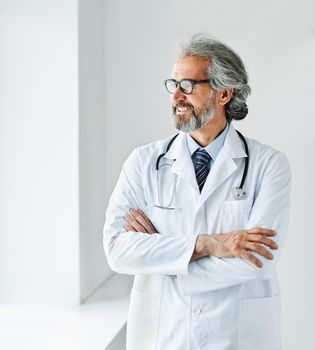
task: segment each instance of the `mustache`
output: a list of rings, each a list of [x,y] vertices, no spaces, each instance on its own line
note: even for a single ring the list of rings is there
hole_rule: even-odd
[[[180,101],[176,103],[172,106],[174,109],[178,107],[184,107],[189,108],[193,110],[194,108],[192,104],[183,102],[184,101]]]

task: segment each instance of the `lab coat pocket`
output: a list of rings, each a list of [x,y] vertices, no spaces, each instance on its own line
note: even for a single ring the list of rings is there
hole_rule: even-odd
[[[222,227],[223,232],[225,232],[237,230],[244,229],[250,215],[252,204],[252,200],[239,200],[227,201],[223,202],[221,210],[222,220],[221,219]]]
[[[158,208],[153,206],[150,210],[150,218],[153,224],[159,233],[163,235],[163,234],[167,233],[168,234],[177,234],[178,232],[179,215],[180,211],[179,209],[175,210],[169,210]]]
[[[161,294],[159,293],[141,292],[136,290],[132,290],[130,298],[130,303],[128,315],[127,332],[127,350],[142,350],[155,349],[158,330],[158,326],[160,310]]]
[[[239,323],[239,350],[280,350],[281,333],[280,324],[281,314],[280,295],[261,298],[255,298],[240,300]]]

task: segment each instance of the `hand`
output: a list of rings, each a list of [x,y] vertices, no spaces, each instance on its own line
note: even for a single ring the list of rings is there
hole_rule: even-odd
[[[146,233],[152,234],[154,233],[158,233],[158,232],[152,223],[141,209],[129,209],[130,215],[126,213],[125,217],[124,217],[127,223],[123,227],[128,231],[132,231]]]
[[[269,250],[264,247],[265,246],[274,249],[278,249],[277,243],[268,237],[273,237],[277,234],[273,230],[258,228],[253,228],[248,230],[242,230],[234,232],[210,235],[204,235],[198,236],[194,253],[191,260],[197,259],[203,256],[210,255],[222,258],[240,257],[260,268],[263,266],[262,262],[251,253],[254,252],[272,261],[273,256]],[[199,237],[201,237],[199,243],[198,241]],[[199,248],[199,254],[197,253]]]

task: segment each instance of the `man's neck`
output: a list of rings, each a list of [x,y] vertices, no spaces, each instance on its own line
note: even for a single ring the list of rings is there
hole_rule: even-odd
[[[191,137],[202,147],[206,147],[207,146],[219,136],[224,130],[227,124],[227,122],[225,118],[222,122],[215,123],[211,123],[214,121],[212,121],[203,127],[195,131],[190,133]]]

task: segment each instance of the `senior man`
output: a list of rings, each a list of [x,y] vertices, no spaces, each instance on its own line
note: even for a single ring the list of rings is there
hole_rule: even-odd
[[[246,100],[250,92],[246,70],[239,55],[226,45],[210,37],[199,34],[180,46],[171,77],[164,82],[171,97],[173,120],[179,133],[168,138],[135,149],[125,162],[117,184],[109,202],[104,229],[104,248],[111,268],[116,272],[135,275],[128,316],[127,350],[181,350],[188,349],[223,350],[280,350],[280,293],[276,270],[276,266],[283,246],[289,217],[290,168],[284,154],[266,145],[245,137],[235,129],[231,121],[244,119],[248,112]]]

